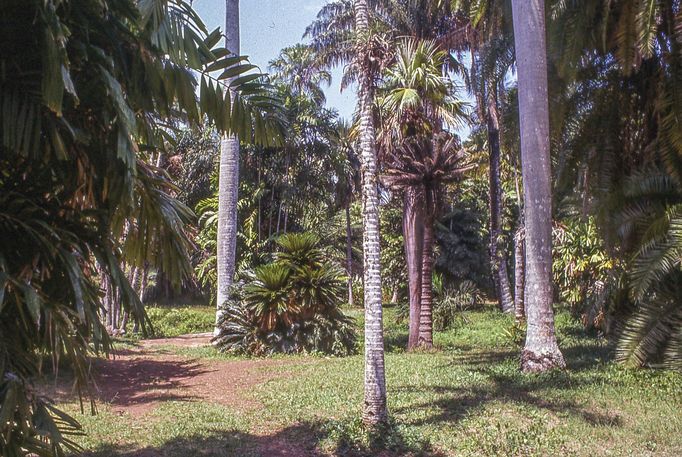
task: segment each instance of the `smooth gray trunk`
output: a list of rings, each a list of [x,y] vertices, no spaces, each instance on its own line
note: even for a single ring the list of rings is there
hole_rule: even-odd
[[[517,60],[522,173],[524,197],[524,219],[526,231],[526,275],[525,298],[527,325],[526,341],[521,358],[522,370],[529,372],[541,372],[557,367],[565,367],[565,362],[556,341],[552,303],[552,232],[551,169],[549,142],[549,127],[545,27],[545,9],[544,0],[512,0],[516,56]]]
[[[217,296],[216,325],[213,332],[216,336],[219,331],[217,324],[222,317],[222,307],[228,296],[230,287],[234,278],[236,258],[237,222],[237,211],[239,180],[239,139],[234,135],[224,135],[221,142],[219,177],[219,190],[217,240]],[[226,0],[226,7],[225,46],[234,56],[240,53],[239,0]]]
[[[364,69],[359,79],[358,99],[360,106],[360,139],[362,190],[364,279],[365,333],[365,360],[363,420],[367,425],[374,426],[387,423],[388,419],[386,392],[382,312],[382,298],[380,260],[379,207],[375,133],[373,115],[374,81],[369,69]],[[354,5],[356,31],[360,34],[369,33],[369,20],[367,0],[355,0]]]
[[[502,234],[502,225],[503,205],[501,183],[501,159],[500,136],[497,102],[494,87],[490,87],[487,96],[486,118],[488,137],[489,161],[489,179],[490,195],[489,199],[490,213],[490,250],[491,260],[495,282],[497,287],[499,304],[503,312],[510,313],[514,310],[514,303],[512,295],[506,257],[504,247],[501,242]]]
[[[405,249],[408,278],[409,312],[409,326],[408,349],[413,349],[417,347],[419,336],[419,332],[422,286],[422,274],[424,227],[424,193],[422,188],[411,187],[405,190],[404,199],[403,226],[403,234]]]

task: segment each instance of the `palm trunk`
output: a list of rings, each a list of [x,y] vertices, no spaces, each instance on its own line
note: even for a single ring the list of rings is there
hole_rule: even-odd
[[[556,341],[552,303],[552,270],[551,233],[552,225],[551,170],[549,143],[549,117],[548,106],[544,0],[513,0],[512,4],[516,54],[517,58],[521,148],[522,156],[522,171],[524,198],[524,219],[526,231],[526,300],[527,330],[525,346],[521,358],[522,370],[529,372],[540,372],[557,367],[565,367],[565,362]]]
[[[493,86],[488,90],[486,117],[488,136],[489,158],[489,179],[490,195],[489,199],[490,211],[490,252],[493,271],[498,293],[499,304],[503,312],[510,313],[514,310],[514,304],[512,296],[505,252],[500,244],[502,233],[501,225],[502,219],[502,196],[500,180],[501,172],[501,158],[499,124],[496,95]]]
[[[234,276],[236,260],[237,219],[237,211],[239,180],[239,139],[234,135],[224,135],[221,142],[219,177],[219,193],[217,239],[217,297],[216,324],[214,328],[214,334],[218,335],[219,329],[217,325],[223,315],[222,306],[227,299]],[[233,55],[238,55],[240,51],[239,34],[239,0],[226,0],[226,39],[225,46]]]
[[[411,188],[406,189],[404,197],[403,230],[408,277],[409,309],[409,326],[408,351],[418,346],[422,287],[422,273],[424,230],[424,196],[423,189]]]
[[[139,285],[139,289],[135,289],[138,290],[140,301],[143,302],[146,291],[148,280],[149,267],[145,261],[145,263]],[[138,315],[133,324],[133,333],[136,334],[139,332],[139,321],[140,319]]]
[[[386,400],[386,385],[385,376],[380,259],[379,208],[375,133],[373,115],[374,83],[370,69],[365,68],[360,76],[358,96],[360,107],[360,148],[361,154],[363,230],[365,330],[365,360],[363,420],[367,425],[374,426],[387,423],[388,415]],[[354,4],[356,31],[360,34],[369,33],[369,20],[367,0],[355,0]]]
[[[273,184],[271,192],[269,210],[268,234],[268,238],[272,237],[273,219],[274,210],[273,212],[274,203],[274,199],[275,189],[274,184]]]
[[[515,319],[518,323],[525,319],[524,299],[525,273],[524,269],[525,259],[525,231],[522,224],[518,229],[515,235],[515,286],[514,309]]]
[[[433,320],[432,315],[433,293],[433,268],[434,258],[433,254],[434,238],[434,220],[432,214],[428,214],[425,220],[423,234],[423,245],[421,287],[421,303],[419,317],[418,347],[429,349],[433,347]]]
[[[346,221],[346,266],[348,278],[348,302],[350,307],[354,306],[353,291],[352,261],[352,232],[351,228],[350,205],[350,199],[349,199],[345,209]]]

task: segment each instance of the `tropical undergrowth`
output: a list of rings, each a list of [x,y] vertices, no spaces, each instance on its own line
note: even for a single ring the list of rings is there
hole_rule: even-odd
[[[278,238],[279,251],[274,254],[274,260],[247,273],[246,279],[233,286],[229,299],[224,303],[222,317],[219,323],[220,332],[214,341],[219,350],[234,353],[256,355],[268,355],[276,353],[321,353],[339,356],[349,355],[355,352],[357,338],[352,319],[344,315],[339,306],[343,301],[346,279],[339,267],[326,259],[317,236],[309,233],[289,233]]]

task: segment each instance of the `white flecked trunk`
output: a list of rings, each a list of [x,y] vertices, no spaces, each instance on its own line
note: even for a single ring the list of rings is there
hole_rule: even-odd
[[[365,339],[365,360],[363,420],[366,424],[374,426],[388,422],[386,399],[386,391],[382,313],[382,298],[380,264],[379,203],[377,182],[377,165],[374,122],[372,113],[374,86],[372,75],[366,70],[360,77],[358,100],[360,107],[360,138],[362,189],[364,275]],[[360,34],[369,32],[369,21],[367,0],[355,0],[354,5],[356,29]]]
[[[219,178],[217,243],[217,298],[216,325],[220,319],[222,313],[221,308],[228,296],[228,292],[234,278],[236,259],[237,219],[237,210],[239,179],[239,140],[235,135],[225,136],[221,139]],[[232,54],[237,55],[240,51],[239,8],[239,0],[226,0],[226,24],[225,29],[226,37],[225,46]],[[214,330],[214,334],[218,333],[217,324]]]

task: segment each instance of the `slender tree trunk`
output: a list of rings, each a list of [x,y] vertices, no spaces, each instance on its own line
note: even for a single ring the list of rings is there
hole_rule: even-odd
[[[273,183],[271,194],[269,209],[268,235],[269,239],[272,235],[273,221],[273,215],[274,213],[273,209],[274,205],[274,200],[275,188]]]
[[[429,349],[433,347],[433,320],[432,316],[433,294],[433,269],[434,257],[433,253],[434,241],[434,219],[432,214],[428,214],[425,220],[423,234],[422,276],[421,287],[421,302],[419,318],[419,328],[418,347]]]
[[[545,9],[544,0],[512,0],[513,19],[518,73],[519,108],[524,200],[524,219],[526,231],[526,301],[527,330],[525,346],[521,358],[522,370],[529,372],[541,372],[557,367],[565,367],[565,362],[556,341],[552,303],[552,232],[551,169],[549,142],[549,124],[545,31]]]
[[[149,268],[146,262],[143,268],[140,282],[138,291],[140,300],[143,303],[145,295],[148,282],[148,278]],[[139,319],[135,319],[133,326],[133,333],[135,334],[139,333]]]
[[[518,323],[525,319],[524,297],[525,275],[524,266],[525,268],[525,231],[523,225],[521,225],[516,232],[514,240],[515,244],[515,290],[514,309],[515,319]]]
[[[278,210],[277,217],[276,234],[279,235],[280,231],[281,222],[282,210],[283,200],[280,200]]]
[[[222,307],[227,298],[234,276],[236,260],[237,220],[237,211],[239,180],[239,139],[234,135],[228,136],[224,135],[221,142],[219,177],[219,189],[217,243],[217,296],[216,325],[214,329],[214,334],[218,335],[219,329],[217,325],[223,313]],[[226,47],[233,55],[238,55],[240,51],[239,16],[239,0],[226,0]]]
[[[416,348],[419,340],[420,314],[422,290],[422,274],[424,231],[424,195],[423,188],[407,188],[404,195],[403,232],[408,278],[409,312],[409,327],[408,350]]]
[[[258,204],[258,217],[257,219],[258,231],[257,233],[259,246],[262,239],[262,203],[261,180],[261,161],[259,156],[257,162],[258,173],[257,178],[258,187],[259,191]]]
[[[350,198],[346,205],[345,211],[346,217],[346,266],[348,278],[348,302],[351,307],[354,306],[353,291],[352,251],[352,232],[351,227],[350,204]]]
[[[364,273],[365,339],[365,364],[363,421],[370,426],[385,424],[388,420],[385,374],[380,260],[379,207],[375,134],[373,115],[374,81],[369,69],[365,68],[360,76],[358,96],[360,107],[360,139],[362,186]],[[369,34],[369,18],[367,0],[354,0],[356,31],[360,34]]]
[[[502,210],[501,167],[501,157],[499,124],[497,104],[494,87],[490,87],[487,97],[486,124],[487,122],[489,157],[489,180],[490,194],[489,198],[490,214],[490,253],[494,276],[497,287],[499,303],[503,312],[511,313],[514,309],[514,304],[512,296],[505,252],[501,243],[502,230],[501,226],[502,220]]]

